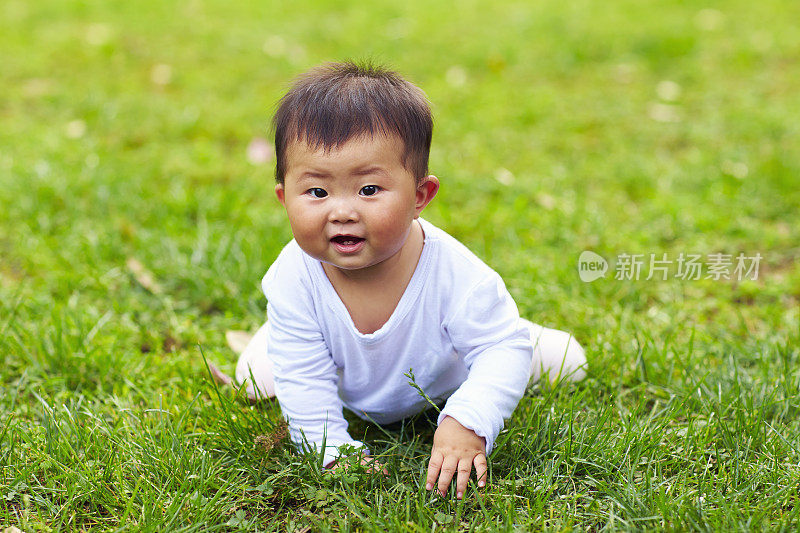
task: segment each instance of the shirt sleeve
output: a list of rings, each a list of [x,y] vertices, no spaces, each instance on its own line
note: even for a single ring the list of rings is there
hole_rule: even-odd
[[[290,437],[300,451],[320,453],[323,449],[325,467],[340,455],[338,448],[344,444],[362,448],[364,443],[352,439],[347,431],[347,423],[343,416],[342,405],[337,389],[338,376],[336,367],[320,330],[310,293],[300,279],[301,265],[274,265],[265,276],[261,285],[268,300],[267,310],[268,320],[268,353],[273,362],[273,371],[276,396],[289,427]]]
[[[462,355],[469,370],[467,378],[447,401],[438,418],[439,424],[448,415],[486,440],[486,455],[491,453],[495,440],[503,426],[504,420],[510,417],[523,395],[528,384],[533,350],[528,329],[520,320],[516,305],[499,275],[493,272],[467,293],[452,316],[445,323],[445,328],[457,352]]]

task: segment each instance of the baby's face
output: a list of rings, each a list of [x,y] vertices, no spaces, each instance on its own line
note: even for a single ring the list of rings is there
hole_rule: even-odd
[[[397,136],[376,135],[352,139],[343,145],[326,153],[321,148],[314,150],[304,142],[294,142],[288,149],[284,184],[276,185],[276,194],[286,210],[294,237],[301,248],[312,257],[344,270],[368,269],[382,263],[396,254],[406,242],[413,221],[433,196],[426,193],[424,184],[436,177],[428,176],[418,188],[415,178],[402,164],[403,142]]]

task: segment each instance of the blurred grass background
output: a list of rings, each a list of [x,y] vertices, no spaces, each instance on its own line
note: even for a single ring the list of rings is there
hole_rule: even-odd
[[[426,91],[436,115],[431,170],[443,182],[440,194],[424,215],[457,237],[503,275],[524,316],[574,333],[588,349],[591,379],[564,394],[534,393],[522,403],[516,427],[533,412],[565,409],[578,397],[620,407],[608,421],[596,405],[574,406],[600,418],[605,435],[628,435],[623,404],[692,395],[700,382],[719,395],[716,406],[737,404],[744,383],[752,395],[741,410],[774,409],[766,419],[744,418],[730,449],[748,446],[746,437],[764,433],[762,445],[781,447],[779,468],[760,455],[753,464],[789,477],[797,463],[797,342],[800,335],[800,214],[798,130],[800,125],[800,4],[791,1],[665,2],[372,2],[368,6],[336,2],[99,2],[3,0],[0,4],[0,450],[0,519],[32,528],[121,527],[140,509],[134,528],[158,528],[165,516],[142,511],[159,495],[131,497],[138,475],[126,466],[136,444],[163,452],[172,445],[149,439],[147,432],[115,432],[122,412],[160,409],[221,435],[212,389],[206,380],[200,351],[231,369],[236,357],[225,345],[226,329],[254,329],[265,317],[259,279],[291,234],[272,191],[274,159],[252,153],[265,138],[275,103],[294,76],[324,61],[370,57],[397,69]],[[742,527],[741,508],[773,527],[797,494],[754,488],[738,500],[719,488],[717,501],[690,521],[681,497],[664,497],[670,510],[622,505],[608,494],[640,488],[610,475],[604,488],[563,487],[541,501],[551,512],[517,519],[513,484],[522,474],[510,467],[496,478],[512,480],[487,516],[538,527]],[[610,274],[591,284],[579,281],[576,258],[588,248],[611,260],[620,253],[763,255],[757,281],[618,281]],[[106,456],[77,448],[59,457],[56,426],[70,419],[58,406],[76,406],[106,430],[91,434],[100,448],[114,441],[121,457],[107,501],[99,496],[95,468],[77,468]],[[180,505],[174,527],[244,527],[254,515],[282,526],[305,505],[302,497],[235,518],[247,505],[233,495],[224,497],[202,526]],[[222,478],[240,479],[231,447],[215,447]],[[667,421],[685,431],[704,410],[688,403]],[[455,526],[423,505],[404,521]],[[284,449],[269,471],[279,471],[295,459]],[[132,259],[153,275],[154,284],[140,283]],[[350,512],[384,489],[376,488],[357,503],[338,503]],[[591,513],[573,502],[581,496],[600,505]],[[272,425],[279,418],[273,406],[257,412]],[[184,427],[178,441],[194,447],[196,435]],[[565,453],[552,445],[532,462]],[[168,491],[174,502],[192,494],[177,488]],[[418,468],[429,442],[414,449]],[[662,443],[663,458],[677,451]],[[713,432],[702,443],[719,445]]]

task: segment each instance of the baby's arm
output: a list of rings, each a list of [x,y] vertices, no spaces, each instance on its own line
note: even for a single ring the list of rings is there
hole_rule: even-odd
[[[297,278],[296,272],[287,272],[283,265],[273,265],[264,280],[264,291],[268,299],[268,353],[274,364],[273,369],[275,390],[283,415],[287,419],[291,439],[300,450],[318,453],[324,442],[325,446],[323,465],[328,466],[339,456],[338,447],[347,444],[362,448],[364,444],[351,438],[347,431],[347,423],[342,414],[342,403],[337,390],[337,370],[318,323],[309,291]]]
[[[468,377],[450,397],[439,416],[439,427],[435,435],[428,472],[428,482],[432,484],[438,472],[439,479],[438,488],[443,494],[457,469],[457,494],[463,495],[473,464],[481,487],[486,483],[486,458],[491,451],[506,418],[510,417],[527,387],[532,356],[532,346],[527,328],[520,323],[517,307],[498,275],[494,274],[469,290],[460,304],[444,324],[455,349],[462,355],[469,370]]]
[[[304,324],[296,316],[289,327],[285,314],[298,313],[296,309],[283,310],[269,305],[269,351],[274,363],[273,369],[276,395],[283,414],[288,422],[291,440],[302,450],[317,452],[325,443],[324,465],[328,467],[338,456],[338,448],[346,443],[359,447],[362,443],[351,438],[347,431],[347,423],[342,414],[342,402],[338,396],[336,367],[320,333],[311,330],[311,322]]]

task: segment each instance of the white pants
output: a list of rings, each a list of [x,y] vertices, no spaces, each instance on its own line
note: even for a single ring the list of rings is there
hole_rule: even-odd
[[[523,318],[522,320],[529,328],[534,351],[530,372],[531,383],[538,381],[542,376],[547,375],[552,382],[562,378],[571,381],[579,381],[585,377],[586,360],[584,350],[571,335],[563,331],[547,328],[531,322]],[[275,396],[272,368],[273,364],[267,354],[267,328],[265,323],[256,333],[240,356],[235,370],[235,381],[240,384],[247,382],[247,392],[249,397],[256,399],[257,395],[251,382],[251,374],[258,389],[258,397],[271,397]]]

